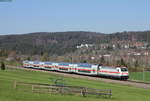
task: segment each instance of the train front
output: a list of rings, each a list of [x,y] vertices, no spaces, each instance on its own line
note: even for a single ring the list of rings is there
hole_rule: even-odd
[[[121,78],[123,80],[127,80],[129,77],[129,73],[127,67],[122,67],[120,68]]]

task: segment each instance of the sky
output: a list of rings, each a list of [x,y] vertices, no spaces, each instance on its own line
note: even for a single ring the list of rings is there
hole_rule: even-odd
[[[1,2],[6,0],[1,0],[0,1],[0,34],[21,34],[33,32],[52,32],[75,31],[89,31],[105,33],[110,33],[126,31],[141,31],[150,30],[150,0],[11,0],[11,2]]]

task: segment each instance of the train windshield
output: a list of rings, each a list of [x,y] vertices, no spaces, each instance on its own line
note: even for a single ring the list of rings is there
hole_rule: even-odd
[[[121,68],[121,71],[124,72],[128,71],[128,69],[126,68]]]

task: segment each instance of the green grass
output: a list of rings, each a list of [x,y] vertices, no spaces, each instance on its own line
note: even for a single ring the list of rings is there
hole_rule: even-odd
[[[150,82],[150,72],[143,72],[145,73],[141,72],[131,72],[130,75],[130,79],[133,80],[138,80],[143,81]]]
[[[40,94],[36,93],[19,91],[14,89],[13,88],[13,82],[14,80],[27,82],[42,83],[51,83],[49,78],[56,78],[60,76],[56,75],[53,75],[49,73],[46,73],[38,71],[31,71],[15,69],[13,70],[0,71],[0,101],[150,101],[150,90],[146,90],[146,89],[123,86],[119,84],[112,84],[106,83],[99,81],[97,81],[82,79],[68,77],[64,77],[65,83],[69,85],[79,86],[83,86],[92,88],[105,89],[112,89],[112,98],[109,99],[101,98],[88,97],[84,98],[79,96],[67,95],[62,95]]]

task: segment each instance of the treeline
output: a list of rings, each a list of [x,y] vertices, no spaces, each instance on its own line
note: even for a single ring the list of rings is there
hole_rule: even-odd
[[[53,54],[62,55],[66,53],[72,52],[76,50],[76,46],[82,44],[87,43],[91,44],[98,43],[101,38],[101,36],[105,36],[106,35],[99,34],[92,32],[59,32],[51,33],[43,32],[40,32],[36,33],[32,33],[21,35],[10,35],[0,36],[0,49],[8,50],[11,51],[15,51],[20,54],[32,54],[30,55],[41,54],[42,56],[43,52],[48,52],[49,54]]]
[[[77,49],[76,47],[77,45],[86,44],[95,44],[110,43],[115,41],[124,40],[129,41],[127,40],[134,41],[142,41],[150,43],[150,31],[140,32],[126,32],[109,34],[105,34],[93,32],[84,32],[80,31],[78,32],[43,32],[31,33],[19,35],[1,35],[0,38],[0,49],[3,50],[12,51],[16,51],[18,55],[19,54],[36,55],[36,54],[41,55],[43,55],[44,52],[46,52],[50,55],[55,55],[53,54],[59,55],[63,55],[67,53],[73,52]]]

